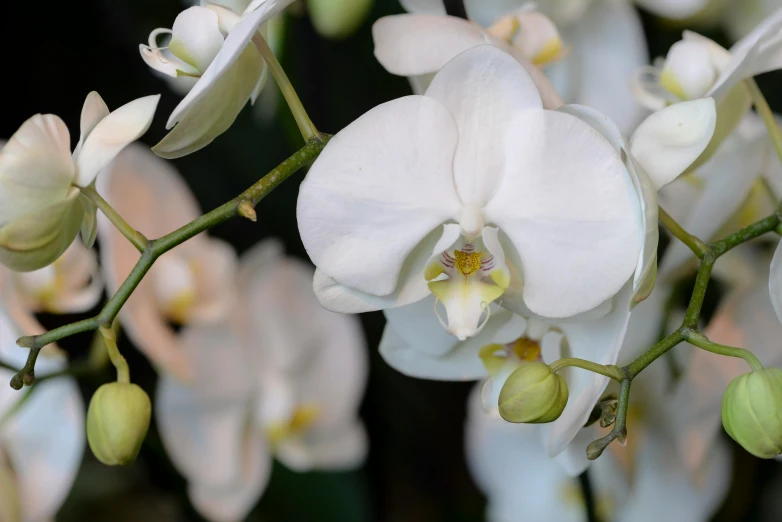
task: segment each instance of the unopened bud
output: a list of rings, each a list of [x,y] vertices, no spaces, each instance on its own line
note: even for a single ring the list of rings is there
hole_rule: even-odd
[[[312,23],[319,34],[327,38],[341,39],[350,36],[362,25],[373,5],[373,0],[308,0],[307,5]]]
[[[554,421],[559,417],[567,404],[568,396],[567,385],[562,377],[552,372],[550,367],[546,364],[541,362],[534,362],[522,365],[509,376],[502,389],[499,396],[499,412],[503,419],[516,423],[545,423]]]
[[[782,370],[775,368],[765,368],[737,376],[730,384],[723,395],[722,410],[722,420],[727,433],[751,454],[761,458],[774,458],[782,453]]]
[[[98,460],[107,465],[128,465],[136,458],[149,427],[151,414],[151,402],[145,391],[135,384],[115,382],[102,385],[92,397],[87,414],[87,437],[91,449]]]

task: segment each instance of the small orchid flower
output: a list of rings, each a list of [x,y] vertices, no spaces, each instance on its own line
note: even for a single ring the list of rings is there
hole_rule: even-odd
[[[189,497],[198,511],[210,521],[223,522],[242,520],[260,497],[268,481],[273,455],[295,471],[347,469],[360,465],[366,453],[366,433],[356,415],[367,378],[367,361],[362,333],[356,319],[322,310],[311,291],[312,269],[282,256],[279,244],[266,241],[242,257],[236,289],[242,295],[236,321],[187,329],[183,346],[195,378],[187,384],[165,373],[161,378],[156,411],[162,438],[174,463],[189,481]]]
[[[615,121],[623,132],[631,132],[643,116],[627,85],[627,80],[647,59],[646,45],[640,21],[635,10],[628,3],[611,1],[535,2],[535,11],[530,3],[518,0],[485,0],[464,2],[470,22],[447,16],[442,0],[408,0],[400,3],[413,14],[381,18],[373,28],[377,58],[389,72],[410,77],[414,92],[421,95],[433,75],[449,60],[470,47],[490,43],[512,54],[527,68],[541,92],[545,108],[556,109],[562,104],[560,95],[568,102],[595,107]],[[550,83],[541,73],[541,66]]]
[[[70,377],[61,377],[37,384],[29,393],[33,394],[19,406],[23,394],[6,386],[0,387],[0,515],[15,517],[9,519],[24,522],[36,522],[53,519],[68,495],[79,469],[85,445],[84,407],[81,395],[74,379]],[[14,344],[19,336],[41,333],[44,329],[24,306],[24,301],[12,283],[10,272],[0,267],[0,361],[19,367],[25,363],[27,352]],[[42,351],[35,369],[42,375],[63,370],[68,365],[65,356],[53,344]],[[0,379],[8,381],[14,373],[0,368]]]
[[[298,204],[298,224],[305,245],[317,268],[315,291],[324,307],[343,313],[391,308],[419,301],[431,293],[445,306],[445,328],[462,341],[479,332],[490,314],[490,304],[502,296],[504,307],[526,308],[547,317],[564,317],[590,310],[618,292],[634,271],[643,238],[640,213],[633,186],[620,154],[603,136],[579,118],[566,113],[544,110],[531,78],[515,60],[492,46],[484,46],[464,52],[436,75],[425,96],[410,96],[379,106],[337,134],[316,161],[301,188]],[[590,237],[599,238],[601,249],[593,249]]]
[[[182,346],[181,333],[177,335],[171,323],[188,326],[222,321],[233,307],[234,297],[231,283],[236,266],[236,255],[230,245],[201,234],[160,257],[130,297],[120,313],[119,318],[131,339],[156,365],[183,379],[188,379],[191,374]],[[108,202],[136,229],[149,237],[160,237],[197,218],[202,213],[184,182],[174,168],[141,146],[133,146],[122,152],[99,181],[100,191]],[[101,246],[101,263],[109,291],[114,293],[131,272],[141,254],[101,215],[98,230]]]
[[[94,220],[94,208],[79,189],[91,185],[100,171],[126,146],[147,131],[160,96],[150,96],[133,101],[110,113],[104,102],[96,92],[88,94],[82,111],[80,139],[72,155],[70,151],[70,136],[67,128],[60,118],[54,115],[36,115],[27,120],[0,150],[0,262],[16,271],[30,271],[42,268],[55,261],[70,245],[84,224],[83,237],[88,245],[94,236],[90,227]]]
[[[166,129],[174,129],[152,150],[166,159],[180,157],[202,149],[230,127],[248,100],[254,102],[265,84],[267,67],[258,50],[251,41],[263,24],[287,6],[292,0],[239,0],[228,2],[206,2],[201,6],[190,7],[178,15],[171,30],[158,27],[149,36],[149,46],[140,44],[140,52],[146,63],[158,72],[185,83],[181,88],[189,91],[168,119]],[[158,38],[164,34],[171,34],[166,47],[159,47]]]

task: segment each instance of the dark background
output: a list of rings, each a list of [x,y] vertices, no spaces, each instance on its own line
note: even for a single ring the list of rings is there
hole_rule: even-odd
[[[386,365],[376,352],[384,321],[381,313],[362,315],[371,353],[371,375],[362,413],[369,430],[371,449],[366,466],[357,472],[295,474],[276,464],[271,483],[249,520],[274,521],[482,521],[485,501],[470,480],[463,457],[463,427],[466,395],[472,384],[442,383],[407,378]],[[179,100],[165,82],[152,75],[139,56],[138,47],[155,27],[169,27],[183,7],[179,0],[83,0],[79,2],[5,2],[0,12],[3,100],[0,110],[0,138],[9,138],[25,119],[38,112],[59,114],[77,138],[80,109],[88,91],[97,90],[112,109],[143,95],[163,93],[155,122],[142,140],[153,146],[164,134],[164,122]],[[368,22],[350,39],[334,43],[317,37],[306,17],[290,17],[281,59],[308,112],[320,131],[334,133],[376,104],[410,93],[406,79],[387,74],[373,57],[370,23],[381,16],[402,11],[396,0],[378,0]],[[168,461],[153,425],[137,462],[125,470],[102,466],[87,452],[80,476],[58,519],[63,522],[83,521],[201,520],[186,500],[185,483]],[[264,126],[246,109],[232,128],[204,150],[175,161],[204,210],[210,210],[241,192],[301,146],[301,139],[286,106],[281,101],[277,119]],[[263,238],[274,236],[284,240],[289,254],[306,259],[296,228],[295,204],[302,173],[298,173],[258,206],[258,223],[235,219],[214,229],[211,233],[232,243],[240,253]],[[780,463],[759,461],[738,450],[733,489],[716,521],[782,520],[774,499],[782,486]],[[643,14],[652,56],[664,55],[671,44],[680,39],[681,30]],[[133,369],[134,379],[153,394],[156,375],[147,362],[124,341],[124,351]],[[773,107],[781,108],[779,75],[767,75],[759,80]],[[85,334],[60,343],[76,356],[84,354],[91,338]],[[81,381],[86,398],[112,374],[108,371]],[[49,328],[69,321],[73,317],[41,317]],[[722,33],[705,32],[718,41],[729,44]]]

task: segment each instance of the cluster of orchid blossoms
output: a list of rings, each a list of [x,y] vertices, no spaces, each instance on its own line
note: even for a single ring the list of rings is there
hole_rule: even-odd
[[[782,67],[782,11],[768,13],[729,50],[691,31],[650,67],[635,8],[621,1],[539,2],[471,0],[464,3],[467,19],[449,15],[440,0],[404,0],[405,13],[374,22],[375,56],[390,73],[409,77],[414,95],[382,103],[331,137],[315,129],[269,44],[290,0],[225,0],[189,7],[166,29],[155,29],[139,54],[185,97],[168,119],[168,135],[150,151],[136,142],[152,123],[159,96],[142,97],[111,112],[94,91],[83,104],[79,141],[72,153],[67,126],[55,115],[34,115],[0,149],[0,373],[12,382],[0,395],[0,521],[35,521],[53,517],[74,480],[86,442],[105,464],[127,464],[137,456],[153,416],[171,459],[188,481],[190,501],[205,518],[217,522],[243,520],[263,492],[273,456],[294,470],[359,467],[369,444],[357,411],[367,379],[367,353],[357,319],[346,314],[383,310],[388,321],[379,350],[387,363],[406,375],[437,380],[479,381],[468,403],[467,456],[476,481],[488,496],[490,520],[584,520],[584,499],[571,478],[592,466],[596,509],[601,520],[707,520],[725,494],[731,463],[719,423],[746,451],[765,459],[782,454],[782,358],[775,342],[782,333],[782,255],[775,232],[782,233],[782,132],[752,77]],[[240,111],[261,95],[272,75],[302,132],[305,146],[235,199],[203,215],[177,172],[163,160],[196,152],[230,128]],[[227,243],[198,234],[234,216],[257,220],[255,206],[277,186],[314,159],[299,192],[297,215],[300,236],[315,268],[285,256],[280,244],[271,239],[238,256]],[[86,368],[71,366],[56,341],[87,330],[98,333],[88,372],[107,354],[118,379],[97,389],[86,412],[73,376]],[[359,25],[370,3],[307,1],[315,26],[329,36],[344,36]],[[161,373],[154,403],[135,383],[116,343],[121,329]],[[638,0],[640,6],[668,18],[715,17],[713,1]],[[45,333],[35,313],[84,313],[98,305],[105,288],[111,296],[95,316]],[[700,318],[706,287],[713,276],[728,289],[711,321]],[[658,264],[658,221],[674,237]],[[693,350],[670,351],[682,342]]]

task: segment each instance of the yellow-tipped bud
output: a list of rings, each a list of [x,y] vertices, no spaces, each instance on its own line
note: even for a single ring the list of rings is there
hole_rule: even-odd
[[[766,368],[740,375],[731,382],[725,392],[722,404],[722,422],[728,434],[750,453],[761,458],[774,458],[782,453],[782,370],[775,368]]]
[[[562,377],[552,372],[550,367],[546,364],[541,362],[533,362],[520,366],[509,376],[502,389],[499,396],[499,412],[504,420],[515,423],[545,423],[554,421],[559,417],[567,404],[568,396],[567,385]]]
[[[98,460],[107,465],[126,465],[135,460],[149,427],[151,414],[151,402],[145,391],[135,384],[115,382],[102,385],[95,393],[90,402],[87,415],[87,437],[91,449]]]

